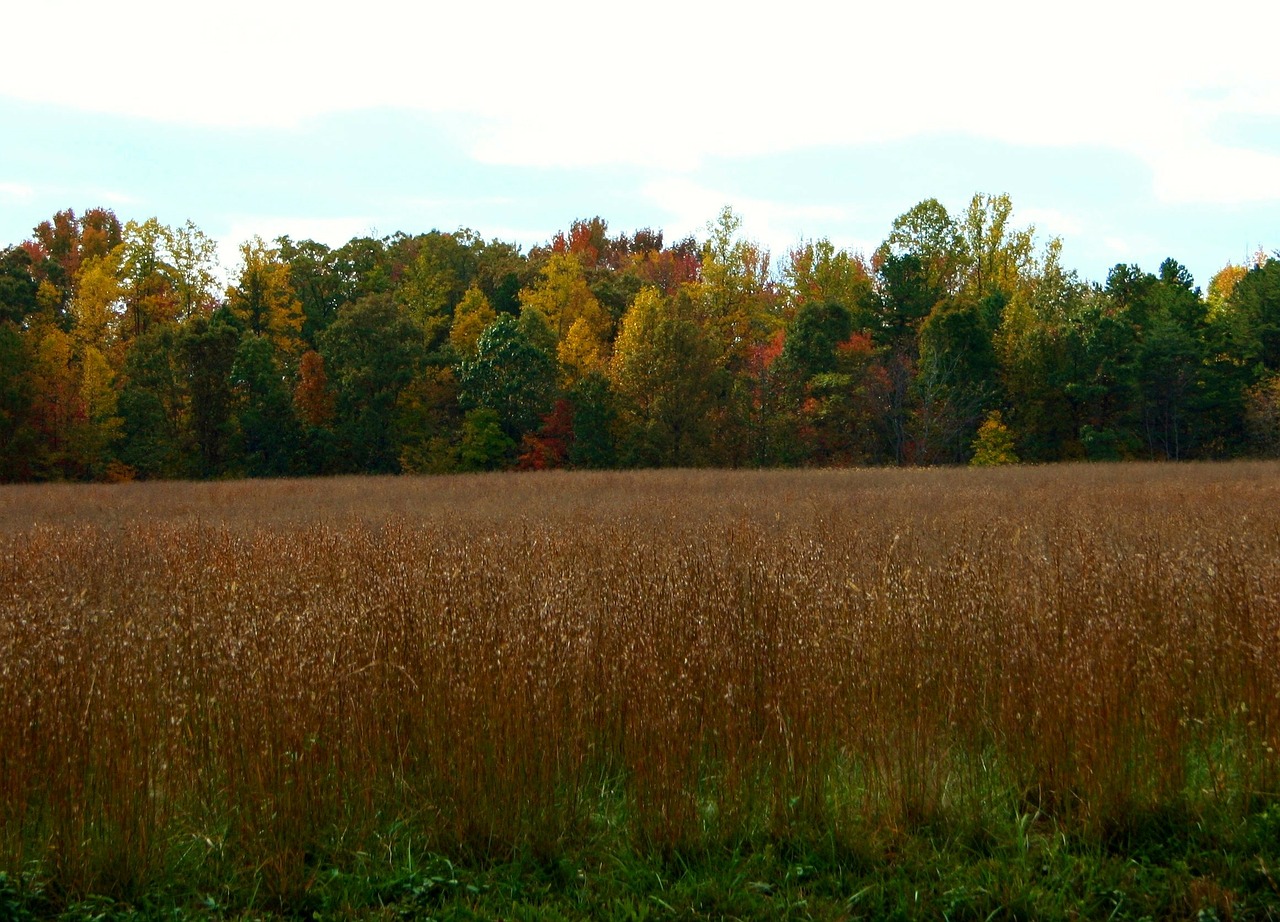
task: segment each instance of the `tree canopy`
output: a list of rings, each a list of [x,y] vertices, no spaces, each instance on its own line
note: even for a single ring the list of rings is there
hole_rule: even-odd
[[[652,227],[616,234],[601,216],[578,220],[530,251],[467,229],[352,239],[338,248],[288,237],[244,241],[236,267],[219,267],[213,241],[192,222],[168,227],[155,218],[121,220],[110,209],[64,210],[35,225],[29,238],[0,249],[0,480],[92,480],[608,466],[1004,463],[1088,459],[1194,459],[1276,455],[1280,398],[1280,260],[1261,252],[1247,265],[1227,265],[1201,288],[1176,258],[1152,268],[1121,262],[1097,282],[1061,265],[1062,244],[1019,224],[1009,196],[978,194],[954,214],[932,197],[902,212],[870,255],[843,249],[826,239],[808,240],[777,256],[753,239],[732,208],[711,217],[703,236],[670,242]]]

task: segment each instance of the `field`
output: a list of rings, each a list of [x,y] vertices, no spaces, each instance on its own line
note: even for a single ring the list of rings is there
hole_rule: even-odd
[[[597,473],[98,486],[25,486],[0,489],[0,918],[594,918],[1280,918],[1280,464],[1076,466],[991,470]]]

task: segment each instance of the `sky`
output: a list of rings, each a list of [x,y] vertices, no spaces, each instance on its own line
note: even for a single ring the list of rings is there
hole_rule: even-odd
[[[1009,193],[1017,226],[1034,225],[1039,242],[1062,237],[1064,265],[1097,282],[1119,261],[1154,270],[1166,256],[1180,260],[1203,287],[1223,265],[1280,248],[1280,55],[1274,54],[1280,4],[1237,0],[1191,6],[1119,0],[1048,4],[983,0],[862,4],[795,0],[772,8],[734,2],[648,0],[646,4],[363,1],[350,5],[233,0],[210,4],[44,0],[5,11],[6,33],[24,37],[0,55],[0,247],[19,242],[57,210],[106,206],[123,219],[193,222],[218,241],[229,269],[241,241],[285,235],[339,245],[353,236],[466,228],[526,247],[545,242],[575,219],[602,215],[613,233],[660,228],[669,240],[699,235],[726,204],[742,217],[744,234],[770,248],[778,261],[801,240],[828,238],[839,246],[869,254],[887,234],[895,217],[931,197],[959,215],[975,193]]]

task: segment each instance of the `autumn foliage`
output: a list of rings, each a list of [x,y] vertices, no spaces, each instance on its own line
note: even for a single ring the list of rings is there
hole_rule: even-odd
[[[467,229],[352,239],[340,247],[283,238],[245,242],[235,267],[218,266],[216,245],[191,222],[121,221],[109,210],[63,211],[36,225],[30,238],[0,252],[0,476],[5,481],[196,478],[507,469],[532,466],[725,467],[964,464],[973,461],[983,422],[998,413],[1011,445],[1003,457],[1027,461],[1220,459],[1274,454],[1268,385],[1280,374],[1280,262],[1260,251],[1249,266],[1227,265],[1201,291],[1182,264],[1168,258],[1153,271],[1123,263],[1093,284],[1061,264],[1061,240],[1037,241],[1034,227],[1017,227],[1008,195],[976,195],[959,214],[928,198],[899,216],[872,254],[849,252],[824,239],[803,241],[781,256],[752,239],[729,207],[708,222],[702,239],[669,240],[652,228],[614,235],[602,217],[580,220],[528,251]],[[559,401],[554,430],[540,431]]]

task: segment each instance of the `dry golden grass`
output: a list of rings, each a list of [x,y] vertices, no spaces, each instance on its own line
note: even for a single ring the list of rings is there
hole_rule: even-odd
[[[1145,809],[1236,809],[1277,792],[1280,739],[1280,465],[1090,466],[1011,470],[607,473],[153,485],[7,487],[0,491],[0,870],[37,866],[68,892],[132,892],[176,868],[202,866],[213,879],[257,877],[282,897],[305,889],[317,867],[351,859],[393,861],[406,842],[500,856],[516,849],[551,851],[612,834],[644,848],[678,847],[758,833],[848,835],[867,823],[905,828],[960,812],[1039,811],[1072,828],[1103,829]]]

